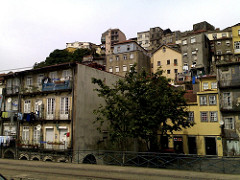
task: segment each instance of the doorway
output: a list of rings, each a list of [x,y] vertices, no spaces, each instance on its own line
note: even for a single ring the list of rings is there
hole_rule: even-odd
[[[215,137],[205,137],[205,145],[206,155],[217,155],[216,148],[216,141]]]
[[[188,146],[189,154],[197,154],[196,138],[197,137],[188,137]]]

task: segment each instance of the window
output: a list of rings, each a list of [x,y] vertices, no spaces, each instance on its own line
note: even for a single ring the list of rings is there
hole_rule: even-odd
[[[64,114],[68,115],[69,113],[69,98],[67,97],[61,97],[60,108],[60,114]]]
[[[166,52],[166,47],[163,47],[163,52]]]
[[[194,111],[190,111],[189,114],[188,119],[190,122],[194,122]]]
[[[217,82],[212,82],[211,85],[211,89],[217,89]]]
[[[31,101],[29,100],[25,100],[24,103],[24,113],[31,113]]]
[[[234,129],[234,119],[231,117],[227,117],[229,118],[224,118],[224,128],[227,129]]]
[[[195,49],[193,52],[192,50],[192,55],[196,55],[197,53],[197,51]]]
[[[221,41],[217,41],[217,45],[221,45]]]
[[[167,74],[170,74],[170,70],[167,70]]]
[[[219,50],[216,52],[217,55],[221,55],[222,53],[223,52]]]
[[[201,118],[201,122],[208,122],[208,112],[200,112]]]
[[[71,76],[71,71],[69,70],[63,70],[62,75],[62,76],[65,80],[69,80]]]
[[[167,60],[167,65],[170,65],[170,60]]]
[[[212,34],[213,39],[217,39],[217,34]]]
[[[130,51],[130,45],[127,45],[127,51]]]
[[[187,40],[182,40],[182,44],[185,45],[187,44]]]
[[[214,112],[210,112],[210,122],[217,122],[218,120],[218,115],[217,111],[212,111]]]
[[[134,54],[130,54],[130,59],[133,59],[134,58]]]
[[[47,115],[53,115],[55,111],[55,98],[48,98],[47,101]]]
[[[119,66],[116,66],[115,68],[115,72],[119,72]]]
[[[161,66],[161,61],[157,61],[157,66]]]
[[[50,79],[54,82],[55,80],[59,80],[57,78],[57,72],[56,71],[54,72],[50,72],[49,75]]]
[[[178,73],[178,69],[174,69],[174,73],[177,74]]]
[[[240,30],[238,30],[238,35],[240,35]]]
[[[200,105],[207,105],[207,97],[205,96],[200,96]]]
[[[109,59],[109,62],[112,62],[113,60],[113,58],[111,56]]]
[[[26,82],[26,86],[32,86],[32,77],[28,76],[30,77],[27,77]]]
[[[231,99],[231,95],[230,92],[226,92],[224,93],[223,94],[223,106],[227,107],[231,107],[232,105]]]
[[[177,66],[178,64],[178,63],[177,59],[174,59],[174,66]]]
[[[22,139],[24,143],[24,144],[28,144],[29,138],[29,126],[23,126],[22,133]]]
[[[120,47],[117,47],[117,52],[120,52]]]
[[[235,43],[234,41],[234,48],[236,49],[240,49],[240,41],[236,41]]]
[[[44,75],[43,74],[39,74],[37,78],[37,83],[38,85],[42,85],[42,81],[44,77]]]
[[[205,90],[209,89],[207,81],[206,83],[203,83],[203,90]]]
[[[109,67],[109,72],[113,72],[113,71],[112,67]]]
[[[216,105],[216,96],[214,95],[209,95],[209,105]]]
[[[196,42],[196,38],[195,37],[191,37],[190,41],[191,43],[195,43]]]
[[[119,56],[116,56],[116,61],[120,60],[119,59]]]
[[[18,100],[13,100],[12,103],[12,110],[13,110],[17,111],[18,109]]]
[[[41,110],[42,100],[36,100],[35,103],[35,109],[34,107],[36,114],[37,112],[41,112]]]
[[[127,66],[125,65],[123,65],[123,72],[126,72],[127,70]]]
[[[226,37],[226,33],[222,33],[222,37]]]
[[[126,60],[127,60],[127,55],[123,55],[123,59]]]
[[[131,71],[131,69],[133,66],[133,64],[129,64],[129,71]]]
[[[36,126],[34,127],[33,138],[33,143],[35,144],[39,144],[40,142],[40,128]]]
[[[226,45],[229,46],[230,46],[230,41],[228,41],[230,40],[226,41]]]

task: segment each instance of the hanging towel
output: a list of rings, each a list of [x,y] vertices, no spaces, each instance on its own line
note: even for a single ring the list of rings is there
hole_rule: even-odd
[[[26,121],[30,122],[31,117],[30,114],[27,114]]]

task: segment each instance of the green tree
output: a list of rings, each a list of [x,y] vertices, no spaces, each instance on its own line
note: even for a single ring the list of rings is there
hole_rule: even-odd
[[[51,65],[63,63],[68,62],[82,62],[84,56],[88,55],[92,55],[93,51],[88,49],[78,49],[73,52],[70,52],[65,49],[63,50],[61,50],[57,49],[50,53],[48,57],[46,57],[45,61],[43,61],[39,63],[35,63],[34,66],[35,69]]]
[[[157,136],[159,132],[163,135],[189,127],[193,125],[188,120],[188,113],[186,110],[186,101],[183,96],[185,92],[181,89],[169,85],[169,80],[162,76],[162,70],[154,74],[148,74],[144,70],[138,73],[136,72],[134,66],[124,79],[120,79],[114,86],[108,86],[100,79],[93,78],[92,82],[99,85],[100,88],[95,89],[98,93],[99,96],[105,98],[105,105],[102,105],[94,111],[97,116],[95,123],[99,122],[99,130],[101,131],[103,127],[107,124],[112,142],[120,142],[122,150],[126,150],[126,146],[128,138],[136,138],[141,141],[145,141],[146,144],[149,151],[155,151],[159,150],[159,144]]]

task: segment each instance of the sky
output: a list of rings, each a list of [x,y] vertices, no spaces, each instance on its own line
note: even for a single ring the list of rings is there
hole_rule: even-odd
[[[217,28],[223,29],[239,23],[240,17],[240,0],[147,0],[56,0],[0,0],[0,73],[5,73],[13,69],[31,67],[37,62],[44,61],[49,54],[56,49],[64,49],[67,43],[78,41],[83,42],[91,42],[96,44],[100,44],[101,38],[101,34],[110,28],[118,28],[125,33],[127,39],[132,38],[137,36],[137,32],[146,31],[153,27],[160,27],[164,29],[170,28],[173,31],[178,30],[182,31],[191,30],[194,24],[204,21],[208,22]]]

